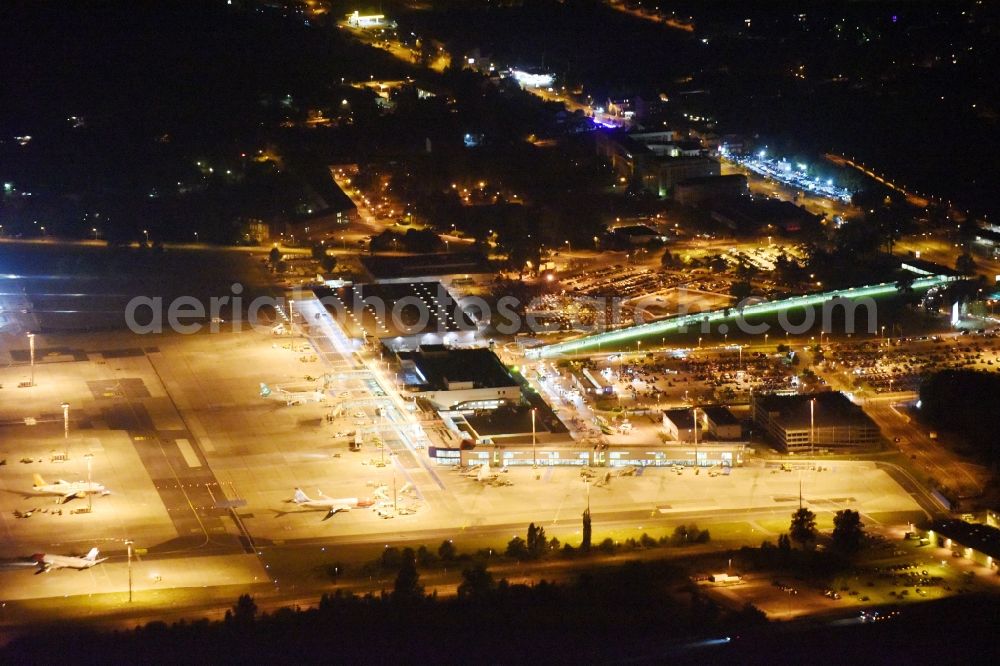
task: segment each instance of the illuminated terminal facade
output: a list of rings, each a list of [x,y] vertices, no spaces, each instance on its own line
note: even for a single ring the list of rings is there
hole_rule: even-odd
[[[617,468],[622,467],[698,467],[726,469],[743,465],[748,454],[746,443],[714,442],[705,444],[674,446],[607,446],[589,447],[548,445],[532,447],[531,443],[522,441],[472,448],[453,448],[429,447],[429,458],[439,464],[471,466],[487,463],[494,467],[535,465],[540,466],[584,466]]]
[[[504,405],[515,405],[521,400],[521,387],[496,355],[490,349],[482,348],[455,349],[437,345],[423,345],[416,351],[398,353],[401,383],[409,391],[431,403],[438,410],[492,410]]]

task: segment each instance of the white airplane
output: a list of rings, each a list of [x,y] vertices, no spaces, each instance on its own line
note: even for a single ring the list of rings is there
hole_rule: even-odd
[[[55,495],[62,497],[60,503],[64,503],[76,497],[82,498],[89,494],[107,495],[111,493],[101,483],[82,481],[70,482],[63,480],[59,480],[55,483],[49,484],[37,473],[33,475],[34,481],[33,489],[36,494]]]
[[[331,498],[318,491],[318,499],[313,499],[306,495],[300,488],[296,488],[293,497],[290,501],[298,506],[308,509],[327,510],[324,520],[341,511],[348,511],[354,508],[367,508],[372,506],[376,503],[370,499],[348,498]]]
[[[494,480],[498,477],[497,473],[493,471],[488,460],[479,467],[468,472],[466,476],[474,478],[480,482],[486,482]]]
[[[35,574],[45,573],[51,570],[56,569],[68,568],[82,570],[90,568],[107,560],[107,557],[98,559],[99,550],[95,547],[90,550],[85,557],[80,557],[53,555],[42,553],[37,553],[33,555],[33,559],[37,562],[39,569]]]
[[[300,391],[292,392],[281,388],[277,388],[273,390],[265,383],[260,383],[260,396],[264,398],[284,399],[287,406],[300,405],[310,402],[321,402],[325,400],[325,393],[319,390],[313,391]]]

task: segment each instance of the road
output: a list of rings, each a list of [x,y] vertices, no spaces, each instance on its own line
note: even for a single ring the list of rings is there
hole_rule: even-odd
[[[722,175],[741,174],[747,177],[751,193],[794,203],[817,215],[824,215],[830,218],[837,216],[845,218],[857,215],[861,212],[852,205],[820,196],[813,195],[798,189],[764,177],[731,162],[722,159]]]
[[[947,448],[929,437],[926,429],[920,426],[903,412],[903,402],[915,400],[916,394],[886,394],[865,400],[864,408],[886,437],[895,442],[900,451],[925,470],[939,484],[954,488],[962,497],[977,496],[981,493],[988,478],[988,473],[984,468],[965,461]]]
[[[654,14],[647,14],[638,9],[633,10],[625,6],[624,2],[620,0],[617,2],[607,2],[608,6],[614,9],[638,18],[658,23],[674,29],[689,33],[694,33],[695,27],[690,16],[686,21],[675,16],[662,16]]]

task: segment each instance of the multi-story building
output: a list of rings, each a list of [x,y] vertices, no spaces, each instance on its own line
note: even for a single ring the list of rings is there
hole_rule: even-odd
[[[677,183],[688,179],[721,175],[720,162],[705,155],[704,149],[687,142],[671,142],[670,132],[640,133],[618,132],[597,132],[596,146],[598,154],[606,159],[617,176],[636,186],[662,197],[670,194]]]
[[[414,352],[398,352],[402,382],[408,390],[416,392],[439,409],[450,410],[492,410],[504,405],[518,405],[521,397],[521,389],[519,384],[495,354],[487,348],[450,349],[440,345],[424,345]]]
[[[777,449],[786,452],[806,452],[816,449],[835,449],[873,447],[880,443],[880,433],[878,427],[864,412],[860,407],[854,404],[842,393],[829,391],[813,394],[787,395],[766,394],[754,396],[752,404],[752,416],[755,426],[760,428]]]
[[[696,423],[692,409],[681,408],[681,409],[664,410],[662,420],[663,426],[669,436],[674,440],[684,442],[693,442],[701,438],[701,433],[702,427],[699,423],[696,430]]]
[[[738,440],[742,438],[742,427],[739,421],[727,407],[716,405],[712,406],[706,406],[699,409],[700,415],[703,415],[703,423],[705,428],[712,437],[719,440]]]

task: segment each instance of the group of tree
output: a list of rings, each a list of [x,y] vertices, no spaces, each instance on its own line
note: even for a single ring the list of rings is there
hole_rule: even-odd
[[[327,272],[333,271],[337,264],[337,257],[328,253],[328,247],[324,244],[314,244],[311,249],[311,254],[313,259],[317,260],[324,271]]]
[[[834,550],[842,554],[853,554],[861,548],[864,537],[864,529],[859,512],[849,509],[845,509],[837,512],[834,517],[834,527],[831,537],[831,544]],[[779,540],[779,547],[788,546],[790,542],[794,542],[804,549],[812,549],[816,544],[818,537],[815,513],[808,508],[802,507],[792,514],[788,535],[780,535]]]
[[[416,253],[425,253],[438,252],[445,249],[445,245],[439,236],[430,230],[408,229],[405,233],[401,234],[395,231],[387,230],[372,238],[370,242],[370,252],[404,251]]]
[[[443,663],[468,660],[470,647],[493,660],[523,662],[537,659],[540,644],[564,658],[582,661],[620,660],[624,644],[638,654],[653,653],[688,635],[737,631],[761,625],[766,619],[751,606],[730,611],[701,595],[677,595],[668,592],[686,585],[685,570],[664,561],[636,562],[585,571],[565,583],[514,584],[505,579],[498,580],[481,564],[464,568],[455,597],[426,594],[411,556],[403,560],[391,590],[358,596],[342,590],[323,596],[314,607],[262,611],[264,600],[244,593],[221,621],[154,622],[133,630],[103,633],[74,626],[46,628],[35,635],[23,632],[6,645],[0,659],[6,663],[53,663],[69,654],[98,655],[102,662],[127,661],[142,653],[157,663],[192,659],[213,663],[249,660],[278,662],[334,660],[355,663],[397,659]]]
[[[561,544],[555,536],[550,540],[546,539],[544,527],[530,523],[527,530],[527,540],[516,536],[508,542],[505,553],[508,557],[520,560],[538,559],[544,556],[548,549],[557,550]]]

